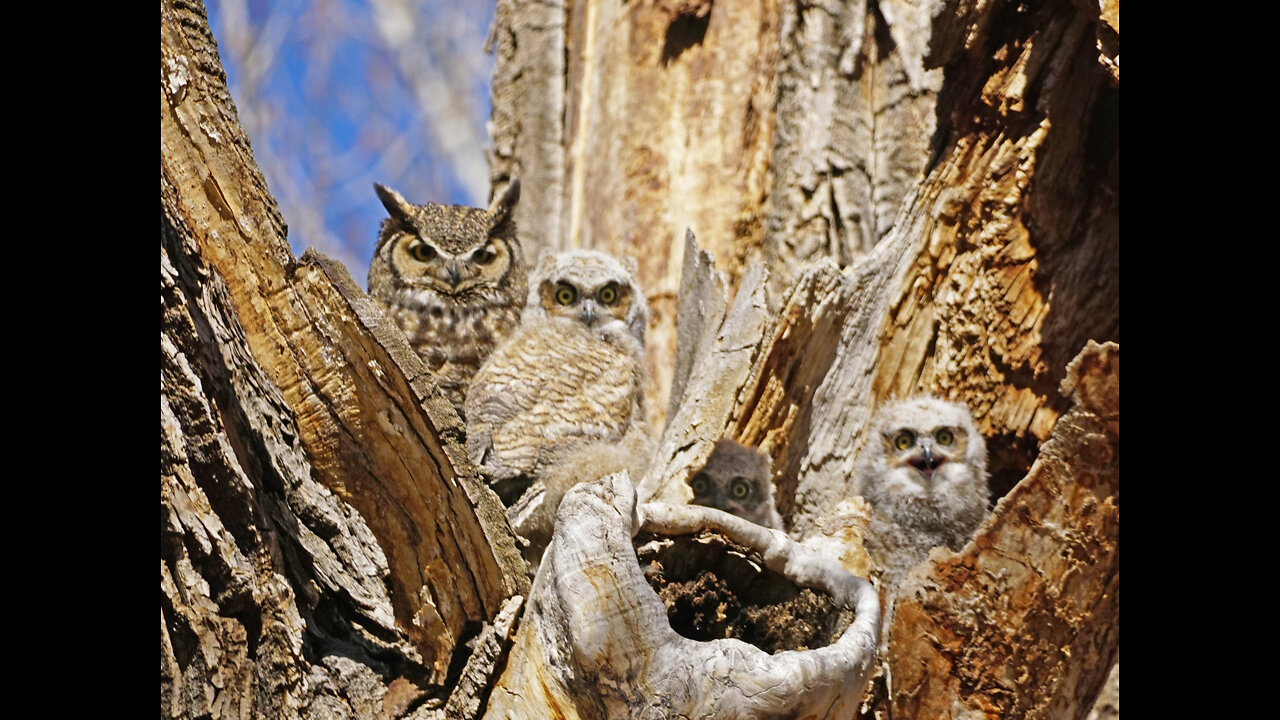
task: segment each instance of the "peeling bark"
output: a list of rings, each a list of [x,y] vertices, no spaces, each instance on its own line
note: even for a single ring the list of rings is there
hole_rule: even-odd
[[[634,492],[624,475],[590,479],[566,495],[547,556],[531,589],[500,503],[478,479],[463,449],[464,429],[413,351],[338,265],[314,253],[292,257],[283,225],[238,123],[200,6],[173,0],[162,4],[161,712],[172,717],[500,717],[504,711],[584,717],[855,715],[904,717],[1084,717],[1118,654],[1118,6],[1115,2],[782,4],[689,0],[502,0],[493,32],[497,52],[491,177],[497,187],[518,175],[527,191],[517,215],[528,248],[589,246],[638,256],[654,319],[649,335],[650,407],[668,412],[653,464]],[[868,507],[849,490],[872,409],[884,399],[923,391],[969,404],[988,443],[996,507],[970,544],[957,553],[936,548],[894,597],[879,675],[862,698],[879,624],[864,582],[875,570],[861,545]],[[736,592],[716,553],[760,569],[763,586],[815,588],[855,618],[834,644],[774,654],[728,637],[697,641],[677,634],[668,607],[644,580],[632,533],[698,542],[713,579],[687,592]],[[785,534],[709,510],[689,507],[686,480],[725,435],[770,454]]]
[[[284,228],[235,115],[201,6],[176,1],[161,6],[162,544],[162,715],[195,716],[234,714],[280,717],[375,717],[389,686],[402,678],[420,703],[446,699],[470,650],[465,643],[495,617],[510,595],[527,592],[525,571],[499,503],[477,478],[461,444],[463,427],[405,341],[340,267],[316,255],[293,258]]]
[[[497,686],[486,717],[645,718],[850,717],[870,673],[878,639],[880,605],[870,584],[790,541],[782,532],[766,529],[711,508],[650,503],[639,507],[626,473],[578,486],[566,496],[557,518],[556,534],[539,570],[512,664]],[[641,529],[665,536],[711,531],[759,553],[766,567],[793,582],[831,595],[837,606],[855,612],[851,623],[830,646],[772,654],[732,638],[699,642],[679,635],[667,620],[667,608],[646,582],[632,546],[632,536]]]
[[[803,263],[827,256],[845,268],[871,250],[888,233],[908,192],[921,181],[935,144],[937,93],[942,84],[942,70],[924,65],[932,3],[882,2],[838,2],[796,3],[784,5],[781,31],[782,49],[778,70],[778,117],[774,143],[774,174],[764,253],[771,267],[778,267],[773,286],[776,292],[787,286]]]

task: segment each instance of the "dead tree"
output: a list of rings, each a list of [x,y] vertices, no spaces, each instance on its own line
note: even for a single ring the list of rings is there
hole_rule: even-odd
[[[655,317],[650,337],[651,407],[668,411],[654,466],[645,478],[609,477],[569,494],[543,572],[531,587],[499,501],[479,482],[463,448],[463,428],[421,363],[341,266],[312,253],[295,258],[229,96],[201,5],[170,0],[162,4],[162,716],[341,717],[635,717],[811,714],[847,718],[863,700],[865,713],[902,717],[1083,717],[1118,652],[1118,5],[1103,3],[736,3],[690,0],[499,3],[492,168],[495,186],[519,174],[526,189],[517,218],[529,248],[590,246],[638,256]],[[933,550],[897,602],[878,681],[863,698],[873,596],[844,569],[865,576],[859,506],[847,486],[872,408],[884,397],[928,391],[968,403],[988,439],[997,507],[963,551]],[[819,629],[798,648],[673,637],[671,593],[646,595],[640,560],[675,566],[682,556],[729,579],[757,572],[765,609],[806,607]],[[683,479],[724,435],[770,452],[786,535],[690,507]],[[704,657],[703,672],[656,673],[670,657]],[[573,584],[586,576],[603,595],[583,609]],[[771,682],[787,692],[745,701]]]

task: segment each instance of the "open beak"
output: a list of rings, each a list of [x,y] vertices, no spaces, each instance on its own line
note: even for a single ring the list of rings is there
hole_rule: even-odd
[[[934,472],[938,467],[946,461],[945,457],[934,453],[931,442],[927,441],[923,441],[921,445],[921,453],[911,458],[907,463],[915,468],[927,479],[931,479]]]

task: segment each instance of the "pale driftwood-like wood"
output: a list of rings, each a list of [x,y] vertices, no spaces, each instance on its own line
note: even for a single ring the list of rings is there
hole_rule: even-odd
[[[538,573],[511,663],[495,690],[485,717],[642,718],[698,717],[703,718],[776,717],[848,718],[855,710],[872,666],[878,636],[879,604],[870,584],[845,572],[840,566],[805,550],[777,531],[766,529],[714,509],[671,504],[636,505],[636,494],[626,473],[620,473],[577,487],[566,495],[557,518],[557,530]],[[733,638],[700,642],[679,636],[669,625],[665,606],[644,579],[631,540],[640,529],[659,535],[684,535],[710,530],[760,554],[768,567],[801,586],[819,589],[856,614],[848,628],[828,647],[771,654]]]
[[[872,408],[889,396],[928,391],[970,404],[989,443],[995,491],[1004,498],[973,544],[957,555],[938,551],[914,573],[890,626],[886,682],[874,685],[868,708],[904,716],[1082,717],[1118,649],[1118,345],[1087,350],[1069,374],[1066,367],[1089,339],[1118,341],[1118,6],[1115,2],[796,4],[679,0],[573,0],[565,5],[511,1],[494,27],[502,83],[495,84],[495,182],[538,168],[547,197],[524,206],[547,247],[588,245],[639,256],[653,307],[650,408],[670,408],[669,422],[640,496],[677,504],[689,497],[683,480],[724,434],[769,450],[790,537],[865,575],[865,505],[846,493]],[[315,255],[296,261],[232,109],[200,7],[174,1],[162,4],[162,714],[192,717],[465,717],[512,702],[526,710],[665,716],[651,693],[618,694],[631,657],[644,657],[669,630],[657,605],[619,646],[547,655],[532,618],[598,619],[618,598],[581,602],[636,560],[622,522],[589,537],[573,524],[551,546],[582,561],[559,588],[528,587],[500,507],[477,480],[460,447],[461,428],[400,336],[371,308],[345,272]],[[685,668],[683,696],[692,716],[709,714],[726,686],[714,672]],[[700,313],[681,336],[674,326],[678,288]],[[675,244],[688,226],[698,232],[710,254]],[[692,267],[688,284],[676,283],[678,249]],[[667,405],[659,371],[681,390]],[[833,698],[830,681],[803,694]],[[881,161],[900,151],[899,176]],[[1076,406],[1057,392],[1068,377]],[[770,679],[794,690],[798,675]],[[729,278],[721,295],[714,264]]]
[[[708,252],[699,248],[693,232],[689,229],[686,234],[678,300],[677,347],[683,350],[676,354],[667,417],[671,418],[686,397],[686,387],[698,352],[713,345],[726,311],[726,290],[724,278],[715,268],[714,259]]]
[[[1071,365],[1062,390],[1074,400],[1071,409],[1061,417],[1030,473],[1003,499],[969,545],[956,554],[939,547],[905,579],[889,633],[892,713],[894,717],[960,718],[976,713],[997,717],[1082,718],[1089,711],[1119,653],[1118,505],[1119,346],[1090,344]]]
[[[525,571],[498,500],[479,482],[461,444],[463,427],[407,344],[340,267],[311,256],[300,263],[290,253],[281,221],[236,119],[202,7],[175,1],[161,6],[162,391],[162,517],[169,517],[162,538],[162,610],[162,667],[172,671],[162,693],[162,711],[199,717],[208,703],[234,703],[245,716],[343,716],[379,706],[388,687],[402,677],[419,703],[448,696],[451,674],[471,653],[466,644],[513,594],[528,592]]]
[[[491,87],[492,111],[488,129],[491,138],[490,173],[495,190],[506,186],[513,178],[521,178],[521,200],[514,211],[516,221],[529,268],[534,266],[545,248],[564,248],[559,239],[563,236],[562,223],[566,167],[564,151],[565,135],[565,84],[566,0],[498,0],[487,49],[497,57]]]
[[[659,443],[653,463],[639,486],[640,496],[646,501],[686,502],[693,496],[682,478],[706,462],[716,441],[725,435],[730,414],[755,359],[767,322],[767,310],[764,285],[766,278],[762,267],[756,265],[747,275],[731,307],[725,312],[721,323],[709,325],[701,334],[704,344],[687,350],[688,379],[684,382],[682,395]],[[713,292],[703,298],[714,312],[719,299]],[[714,281],[690,285],[715,286]]]
[[[823,0],[813,3],[782,3],[776,127],[773,152],[773,176],[764,255],[775,270],[773,289],[783,290],[805,262],[827,256],[844,268],[870,250],[890,230],[907,193],[923,178],[937,130],[935,111],[937,92],[942,84],[943,70],[925,66],[930,5],[897,1],[872,3]]]

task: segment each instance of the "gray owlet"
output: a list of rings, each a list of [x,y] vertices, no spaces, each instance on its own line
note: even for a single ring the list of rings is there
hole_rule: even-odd
[[[375,191],[391,216],[383,222],[369,272],[369,295],[407,336],[410,343],[429,368],[444,395],[461,414],[466,390],[473,375],[499,342],[517,326],[526,298],[526,267],[512,215],[521,187],[516,179],[489,209],[435,204],[413,205],[393,190],[375,183]]]
[[[911,567],[923,561],[932,547],[941,545],[957,551],[967,542],[986,514],[990,493],[987,483],[985,442],[965,405],[928,397],[916,397],[883,405],[873,418],[868,439],[856,464],[856,491],[873,506],[866,548],[882,571],[882,585],[894,586]]]
[[[723,510],[765,527],[783,530],[782,520],[775,506],[774,487],[771,477],[770,458],[757,450],[743,445],[730,438],[723,438],[717,442],[704,468],[693,475],[687,482],[694,493],[692,503]]]
[[[598,479],[598,466],[570,471],[556,468],[561,464],[579,465],[584,459],[612,454],[635,475],[647,461],[648,439],[644,398],[644,336],[648,318],[647,303],[632,270],[611,256],[597,251],[580,250],[543,255],[531,278],[528,301],[519,328],[490,357],[475,376],[465,404],[468,453],[508,507],[526,494],[523,520],[511,514],[514,530],[527,538],[536,533],[547,535],[560,497],[573,483]],[[537,480],[554,477],[556,487],[529,487]],[[583,450],[594,444],[611,446],[608,453]]]

